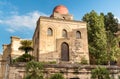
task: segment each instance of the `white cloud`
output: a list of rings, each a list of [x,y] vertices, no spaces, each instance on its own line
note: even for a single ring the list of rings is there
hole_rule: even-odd
[[[120,23],[120,18],[117,18],[119,23]]]
[[[2,55],[2,51],[0,51],[0,55]]]
[[[2,22],[2,20],[0,20],[0,25]]]
[[[18,13],[18,8],[9,2],[4,2],[0,1],[0,16],[1,14],[0,19],[0,24],[4,25],[6,30],[12,33],[17,31],[21,31],[32,30],[33,31],[36,25],[36,23],[39,17],[42,16],[47,16],[47,15],[43,13],[38,11],[34,11],[23,14],[22,15],[19,11]]]
[[[17,7],[10,3],[11,2],[4,1],[0,1],[0,6],[1,4],[0,9],[7,9],[8,10],[9,9],[13,10],[17,10]],[[3,8],[3,7],[4,7],[5,8]]]
[[[24,15],[12,15],[7,18],[3,20],[0,20],[0,24],[3,24],[8,26],[7,31],[12,32],[18,31],[18,30],[26,28],[29,29],[34,29],[36,25],[36,23],[37,21],[40,16],[45,16],[43,15],[47,16],[47,15],[41,12],[37,11],[32,11],[34,12],[27,13]]]
[[[12,33],[15,32],[13,29],[9,28],[7,29],[6,30]]]
[[[120,24],[120,18],[119,17],[114,17],[119,20],[118,21]]]

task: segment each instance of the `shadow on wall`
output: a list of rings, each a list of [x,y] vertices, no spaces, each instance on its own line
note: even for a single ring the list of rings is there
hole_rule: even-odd
[[[81,79],[77,77],[73,78],[69,78],[72,79]]]

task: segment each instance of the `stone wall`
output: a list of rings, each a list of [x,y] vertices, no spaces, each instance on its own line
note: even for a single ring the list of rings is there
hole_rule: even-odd
[[[52,74],[58,73],[62,73],[64,75],[65,79],[79,78],[80,79],[91,79],[91,70],[97,67],[95,64],[95,66],[87,65],[81,65],[75,64],[65,63],[67,64],[63,63],[59,63],[61,64],[53,64],[45,65],[44,68],[45,66],[44,73],[44,79],[48,79]],[[20,64],[18,65],[14,65],[10,66],[9,77],[8,79],[22,79],[24,77],[25,73],[25,67],[23,63],[22,65]],[[111,78],[118,79],[119,74],[120,76],[119,70],[120,72],[120,67],[114,66],[102,66],[105,67],[110,71],[111,77]]]
[[[66,43],[69,47],[68,52],[69,50],[69,61],[67,62],[72,62],[77,61],[75,62],[80,62],[82,57],[85,57],[86,61],[87,59],[89,64],[89,55],[88,48],[87,33],[87,29],[86,24],[87,23],[73,20],[68,20],[58,19],[54,18],[46,17],[41,16],[37,22],[37,26],[33,36],[33,45],[34,49],[33,54],[37,59],[37,60],[41,61],[49,61],[51,60],[48,58],[59,59],[62,59],[61,53],[62,49],[61,51],[62,46],[60,46],[64,43]],[[64,29],[65,30],[67,31],[67,37],[63,37],[62,34]],[[81,38],[79,39],[76,38],[77,35],[76,34],[77,31],[81,32],[80,33]],[[48,29],[51,28],[52,30],[52,35],[48,35]],[[53,52],[54,54],[54,55],[52,54]],[[44,56],[45,54],[46,56]],[[47,58],[45,57],[49,57]],[[48,59],[49,59],[49,60],[46,60]]]
[[[25,63],[16,63],[18,64],[10,65],[9,70],[8,79],[23,79],[25,74]]]
[[[20,42],[26,39],[22,39],[18,37],[14,36],[13,37],[12,35],[10,44],[4,44],[3,47],[3,53],[2,60],[3,60],[2,64],[1,68],[2,67],[1,71],[2,71],[0,74],[2,74],[3,77],[5,77],[7,70],[8,67],[6,66],[10,66],[8,64],[10,63],[11,59],[14,59],[22,55],[23,53],[24,55],[24,51],[22,51],[18,49],[21,45]],[[29,52],[30,54],[32,53],[30,52]]]

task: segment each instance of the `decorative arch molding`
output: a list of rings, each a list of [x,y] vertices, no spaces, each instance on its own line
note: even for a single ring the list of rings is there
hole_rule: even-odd
[[[68,33],[66,29],[63,29],[62,32],[62,37],[68,38],[66,37],[68,37]]]
[[[64,29],[67,29],[65,30],[69,32],[73,30],[71,29],[69,24],[62,25],[64,26]]]
[[[52,36],[50,35],[48,35],[48,28],[50,33],[50,30],[52,30],[52,34],[53,36],[55,32],[55,28],[53,24],[48,25],[47,23],[47,30],[46,31],[48,36]]]

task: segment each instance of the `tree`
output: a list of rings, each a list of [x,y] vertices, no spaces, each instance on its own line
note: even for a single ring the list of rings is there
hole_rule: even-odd
[[[22,41],[21,42],[21,47],[20,45],[19,50],[21,50],[25,52],[26,53],[27,53],[33,50],[32,43],[32,41],[28,40],[24,40]]]
[[[93,79],[97,79],[95,78],[100,79],[110,79],[109,72],[106,68],[102,67],[97,67],[97,68],[92,70],[91,73],[92,74],[91,77]]]
[[[26,67],[26,71],[27,75],[26,75],[25,79],[43,79],[43,72],[44,66],[43,68],[43,63],[32,61],[31,61],[27,63]]]
[[[107,57],[108,65],[110,65],[110,62],[113,61],[117,61],[120,55],[120,49],[118,45],[119,43],[119,38],[115,37],[115,35],[113,35],[113,33],[109,31],[107,31],[107,50],[106,48],[107,52]]]
[[[95,58],[95,62],[92,64],[103,64],[104,61],[105,63],[106,57],[106,48],[107,44],[106,40],[107,42],[106,35],[106,34],[104,26],[104,17],[102,15],[98,15],[95,11],[92,10],[91,12],[84,15],[83,20],[83,21],[87,22],[88,36],[89,50],[91,58],[94,58],[90,60],[94,60]]]
[[[104,18],[104,26],[106,30],[107,40],[107,52],[108,56],[107,54],[108,59],[107,57],[108,63],[109,65],[110,63],[110,61],[116,61],[120,55],[119,51],[120,53],[120,50],[118,45],[119,41],[119,38],[116,37],[115,34],[119,29],[118,28],[118,21],[110,11],[109,13],[106,14],[108,15],[104,15],[105,14],[101,13],[103,16]]]
[[[118,30],[118,21],[111,12],[107,13],[107,15],[102,14],[104,15],[104,22],[106,31],[109,31],[113,34],[117,32]]]
[[[48,79],[65,79],[62,74],[58,73],[54,74]]]

